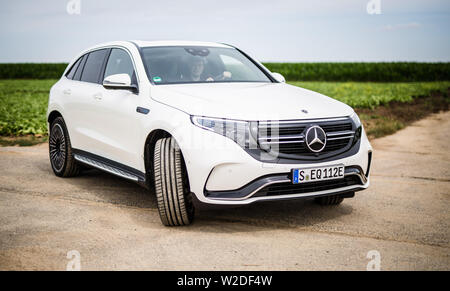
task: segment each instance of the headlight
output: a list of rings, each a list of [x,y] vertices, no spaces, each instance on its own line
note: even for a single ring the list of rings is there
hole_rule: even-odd
[[[355,111],[350,117],[355,125],[357,127],[355,128],[359,128],[362,125],[360,119],[356,113]]]
[[[355,131],[355,138],[353,143],[355,143],[361,138],[362,130],[362,124],[360,120],[360,119],[356,113],[355,111],[350,117],[353,122],[355,125],[356,130]]]
[[[244,148],[257,148],[256,138],[257,134],[257,122],[253,122],[236,120],[225,119],[204,117],[202,116],[191,116],[191,120],[193,124],[199,127],[222,135],[231,139],[239,145]]]

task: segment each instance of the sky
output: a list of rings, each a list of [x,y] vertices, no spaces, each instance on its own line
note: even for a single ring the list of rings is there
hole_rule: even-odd
[[[224,0],[220,1],[208,0],[126,0],[0,0],[0,62],[68,62],[81,51],[93,45],[114,40],[193,40],[229,43],[242,49],[260,61],[269,62],[366,62],[395,61],[450,62],[450,0],[270,0]]]

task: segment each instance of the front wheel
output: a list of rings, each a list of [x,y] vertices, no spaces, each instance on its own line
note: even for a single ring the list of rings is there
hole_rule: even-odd
[[[191,223],[194,217],[194,207],[189,187],[189,183],[183,158],[180,150],[173,137],[159,139],[156,143],[154,153],[154,175],[155,189],[159,213],[162,223],[167,226],[178,226],[187,225]]]
[[[57,117],[52,123],[50,128],[49,145],[49,155],[52,168],[56,176],[63,177],[67,177],[76,176],[79,172],[79,167],[75,160],[73,156],[70,140],[66,126],[64,121],[62,117]]]

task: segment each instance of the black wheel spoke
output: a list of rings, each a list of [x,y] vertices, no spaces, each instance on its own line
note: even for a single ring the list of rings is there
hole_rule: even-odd
[[[58,171],[62,170],[64,164],[66,152],[66,144],[63,130],[60,124],[55,124],[52,129],[50,138],[49,143],[49,147],[50,159],[54,168]]]

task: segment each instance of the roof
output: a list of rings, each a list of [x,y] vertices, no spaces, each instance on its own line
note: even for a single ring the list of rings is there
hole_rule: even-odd
[[[150,41],[134,40],[132,41],[114,41],[98,44],[82,51],[70,62],[69,67],[81,56],[89,51],[106,47],[119,46],[126,47],[130,49],[136,45],[139,47],[166,46],[201,46],[216,47],[229,48],[232,46],[224,44],[212,42],[188,41],[166,40],[162,41]]]
[[[199,46],[220,47],[224,47],[228,48],[231,46],[224,44],[212,42],[190,41],[167,40],[161,41],[148,41],[134,40],[136,41],[132,41],[140,47],[161,46]]]

